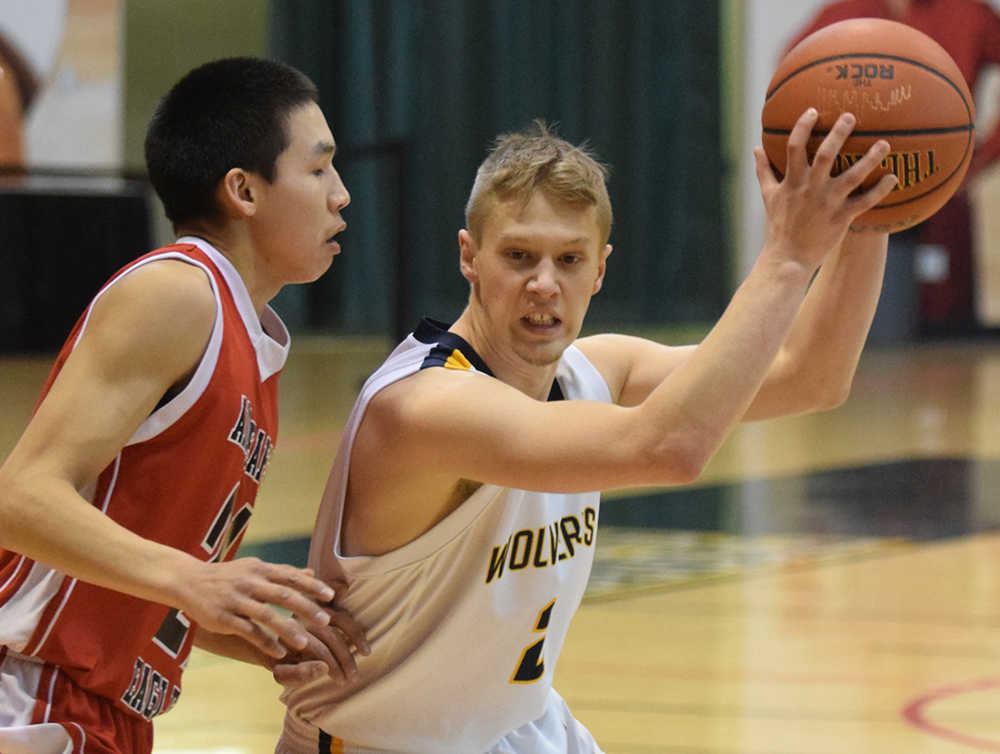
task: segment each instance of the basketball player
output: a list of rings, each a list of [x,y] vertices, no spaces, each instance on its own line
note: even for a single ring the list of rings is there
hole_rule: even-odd
[[[591,571],[601,489],[643,484],[672,485],[694,480],[736,422],[833,407],[846,397],[876,305],[886,254],[887,236],[847,234],[852,219],[878,202],[896,183],[890,176],[856,197],[850,194],[889,151],[880,141],[849,172],[831,178],[831,162],[855,124],[851,115],[841,116],[809,166],[804,147],[818,116],[812,109],[800,118],[788,141],[788,175],[779,183],[760,148],[755,163],[769,220],[763,251],[716,326],[698,347],[672,347],[618,334],[577,339],[591,296],[600,290],[609,260],[612,215],[603,170],[589,154],[544,129],[504,137],[479,169],[466,209],[467,228],[459,231],[460,268],[471,287],[468,305],[453,326],[424,320],[366,383],[349,419],[313,534],[310,564],[320,576],[345,573],[352,589],[341,601],[366,628],[373,652],[358,661],[359,682],[347,690],[321,679],[285,692],[288,711],[279,753],[352,752],[576,754],[601,751],[551,686],[556,660]]]
[[[263,59],[226,59],[190,71],[161,101],[146,137],[146,156],[150,177],[180,237],[176,243],[143,256],[114,276],[91,302],[59,354],[34,415],[0,472],[0,638],[0,750],[6,754],[148,754],[152,748],[152,719],[178,701],[181,673],[193,644],[271,667],[290,650],[304,649],[310,641],[306,626],[326,642],[328,666],[283,664],[281,680],[295,684],[321,671],[342,678],[352,671],[351,649],[365,645],[356,624],[337,612],[334,627],[324,607],[334,591],[309,571],[247,559],[232,560],[248,524],[255,497],[277,437],[277,380],[289,348],[288,332],[267,302],[286,284],[316,280],[340,250],[334,237],[346,226],[340,214],[350,198],[332,162],[335,146],[311,81],[294,69]]]

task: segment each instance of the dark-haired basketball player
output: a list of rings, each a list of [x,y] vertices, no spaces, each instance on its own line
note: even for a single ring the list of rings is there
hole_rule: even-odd
[[[767,239],[757,261],[716,326],[699,346],[671,347],[615,333],[578,339],[585,312],[607,273],[612,216],[603,169],[589,154],[541,128],[503,138],[479,169],[466,210],[467,228],[458,233],[461,272],[471,285],[468,306],[452,326],[424,320],[365,385],[347,424],[314,531],[309,563],[319,575],[345,572],[352,587],[343,602],[367,628],[373,652],[358,661],[359,682],[347,689],[321,679],[285,692],[288,711],[279,754],[376,751],[415,754],[591,754],[600,748],[551,686],[555,665],[570,623],[584,592],[593,559],[601,489],[644,484],[671,485],[693,481],[737,422],[834,407],[845,399],[876,307],[886,255],[887,236],[847,234],[852,219],[880,201],[896,183],[891,175],[860,196],[852,192],[887,153],[889,144],[880,141],[846,174],[830,177],[832,161],[855,124],[851,116],[841,116],[809,166],[804,146],[817,118],[814,110],[800,117],[788,141],[789,170],[779,184],[760,148],[755,159],[768,219]]]
[[[312,281],[325,272],[340,249],[334,237],[346,226],[340,214],[350,197],[333,165],[335,146],[311,81],[286,65],[259,59],[226,59],[199,67],[180,80],[160,103],[147,134],[146,155],[150,177],[180,238],[125,267],[100,290],[66,341],[27,429],[0,470],[0,614],[0,750],[6,754],[149,754],[152,746],[152,718],[170,708],[179,696],[181,673],[193,644],[272,667],[289,651],[306,648],[310,629],[325,642],[325,663],[284,664],[275,677],[293,684],[326,672],[341,678],[353,672],[351,649],[365,646],[353,620],[324,610],[334,591],[309,571],[247,559],[232,560],[248,524],[257,491],[277,438],[277,378],[288,354],[289,334],[267,302],[286,284]]]

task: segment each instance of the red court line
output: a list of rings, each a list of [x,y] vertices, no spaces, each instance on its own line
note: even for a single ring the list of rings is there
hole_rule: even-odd
[[[922,731],[950,741],[972,747],[983,751],[1000,752],[1000,741],[981,738],[956,731],[930,721],[925,715],[925,708],[933,703],[962,694],[996,688],[1000,688],[1000,678],[990,678],[942,687],[927,692],[919,696],[904,707],[901,714],[907,722]]]

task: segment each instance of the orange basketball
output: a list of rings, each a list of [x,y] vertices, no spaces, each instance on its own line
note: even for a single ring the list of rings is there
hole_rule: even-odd
[[[853,227],[893,232],[909,228],[936,212],[959,188],[973,154],[975,109],[971,94],[954,60],[936,41],[909,26],[888,20],[866,18],[843,21],[823,28],[805,38],[782,59],[769,84],[762,115],[764,149],[777,173],[783,176],[786,164],[786,141],[795,122],[808,107],[816,107],[820,117],[806,148],[810,158],[842,112],[854,113],[857,125],[837,157],[833,170],[835,175],[854,163],[881,137],[889,142],[892,152],[864,182],[866,188],[890,171],[898,176],[898,186],[877,206],[860,216]]]

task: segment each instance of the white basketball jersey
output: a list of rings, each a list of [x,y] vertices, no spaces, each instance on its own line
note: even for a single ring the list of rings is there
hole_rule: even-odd
[[[344,604],[366,628],[372,656],[358,658],[361,682],[346,693],[325,679],[287,692],[283,698],[289,709],[283,742],[297,749],[317,740],[317,734],[344,745],[418,754],[472,754],[489,750],[504,735],[540,717],[545,710],[556,662],[571,620],[581,601],[592,566],[599,509],[599,493],[555,494],[483,485],[446,518],[411,543],[384,555],[345,557],[340,552],[340,532],[352,444],[371,397],[390,384],[428,366],[491,372],[469,344],[437,323],[426,320],[402,342],[365,384],[349,418],[319,512],[308,562],[320,578],[344,575],[351,585]],[[612,400],[609,389],[597,369],[572,345],[562,356],[550,399]]]

